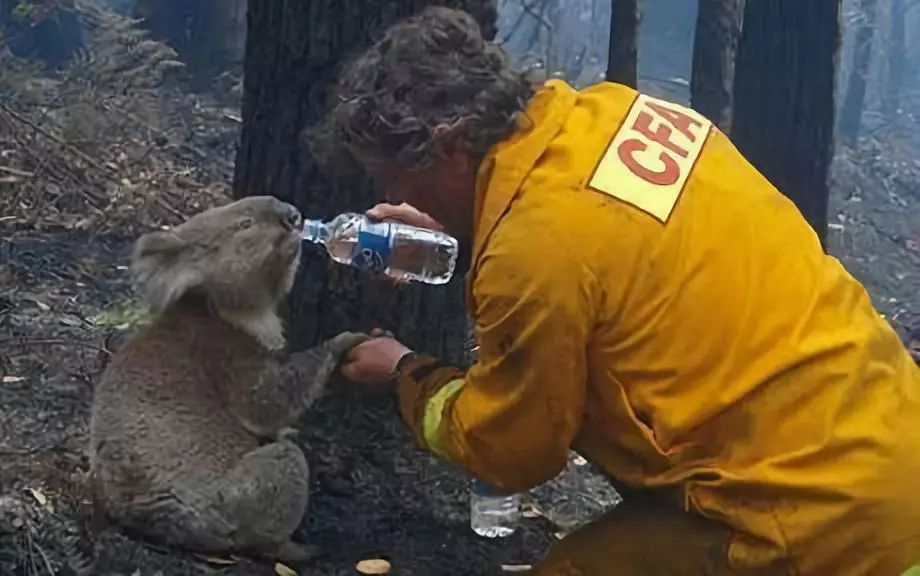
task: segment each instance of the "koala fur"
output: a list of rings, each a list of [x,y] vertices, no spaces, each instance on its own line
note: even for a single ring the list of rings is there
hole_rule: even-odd
[[[200,213],[172,230],[147,233],[137,241],[131,267],[137,289],[155,315],[155,320],[114,355],[97,386],[92,409],[90,458],[96,504],[105,515],[135,534],[161,543],[209,553],[243,552],[298,564],[307,562],[315,550],[289,539],[307,510],[309,471],[302,450],[286,439],[286,431],[319,394],[344,353],[368,337],[346,332],[312,349],[282,358],[285,341],[276,307],[291,289],[301,253],[301,216],[295,208],[272,197],[251,197]]]

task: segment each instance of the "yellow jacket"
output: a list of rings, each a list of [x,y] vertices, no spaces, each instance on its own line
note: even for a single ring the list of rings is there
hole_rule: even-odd
[[[526,110],[531,124],[495,148],[483,162],[478,188],[477,219],[469,298],[480,343],[480,361],[465,374],[424,357],[409,366],[400,381],[401,410],[421,445],[458,463],[486,481],[514,492],[530,488],[557,475],[571,446],[627,486],[663,489],[682,507],[730,525],[735,532],[729,556],[737,567],[768,567],[803,575],[898,574],[920,558],[920,467],[920,372],[890,326],[876,313],[863,287],[832,257],[823,254],[817,238],[795,207],[744,159],[725,136],[694,111],[643,96],[621,85],[603,84],[578,92],[560,81],[550,81]]]

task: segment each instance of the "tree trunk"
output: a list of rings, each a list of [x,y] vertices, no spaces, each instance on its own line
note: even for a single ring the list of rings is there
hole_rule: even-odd
[[[327,93],[343,61],[368,46],[384,27],[430,4],[444,4],[430,0],[322,0],[286,2],[251,0],[249,6],[249,29],[244,67],[243,128],[236,164],[234,191],[237,197],[268,193],[294,203],[309,218],[328,218],[342,211],[361,211],[379,200],[363,175],[334,182],[317,169],[304,136],[306,129],[322,117],[327,103]],[[361,277],[350,269],[334,263],[317,250],[305,251],[302,267],[290,300],[289,335],[294,348],[303,348],[345,329],[368,329],[379,326],[393,330],[406,344],[450,360],[462,361],[467,324],[462,273],[444,287],[405,286],[397,289],[384,282]],[[495,33],[495,9],[494,0],[454,0],[453,6],[466,8],[483,23],[483,32],[490,37]]]
[[[860,0],[860,17],[855,34],[855,43],[852,63],[849,74],[847,90],[841,112],[839,127],[841,140],[850,147],[857,143],[865,101],[876,23],[877,0]]]
[[[638,84],[637,35],[639,20],[638,0],[612,0],[612,11],[610,25],[610,34],[606,80],[636,88]]]
[[[746,3],[743,29],[736,66],[732,139],[755,167],[796,204],[824,244],[827,232],[828,172],[833,153],[835,71],[840,39],[839,0],[753,0]]]
[[[723,132],[730,133],[735,60],[740,35],[743,12],[743,0],[699,0],[694,45],[691,86],[691,94],[692,106],[715,123]]]
[[[890,13],[890,25],[887,46],[887,55],[888,59],[886,84],[882,97],[882,113],[889,122],[895,121],[899,112],[902,88],[907,71],[906,50],[906,25],[907,13],[905,0],[891,0]]]

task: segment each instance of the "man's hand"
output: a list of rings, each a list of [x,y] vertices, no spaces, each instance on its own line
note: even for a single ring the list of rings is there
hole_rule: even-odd
[[[374,220],[396,221],[413,226],[439,231],[443,231],[443,225],[427,214],[406,203],[396,205],[383,203],[375,206],[366,212],[366,216]]]
[[[376,337],[353,348],[344,359],[341,368],[341,373],[350,380],[359,383],[377,386],[393,383],[398,362],[411,350],[389,335]],[[379,335],[383,332],[374,331]]]

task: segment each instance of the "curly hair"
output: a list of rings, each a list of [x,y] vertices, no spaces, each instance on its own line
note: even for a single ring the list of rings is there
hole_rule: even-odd
[[[475,158],[482,158],[491,147],[514,131],[534,88],[524,75],[512,69],[502,48],[484,39],[476,22],[467,12],[441,7],[429,7],[418,14],[393,25],[380,40],[344,69],[334,89],[331,109],[319,131],[320,141],[332,148],[345,149],[352,155],[363,154],[394,163],[405,169],[420,169],[430,165],[434,159],[459,148]]]

